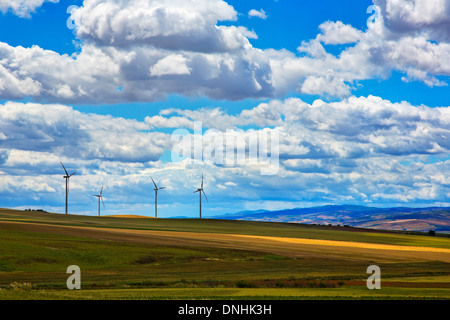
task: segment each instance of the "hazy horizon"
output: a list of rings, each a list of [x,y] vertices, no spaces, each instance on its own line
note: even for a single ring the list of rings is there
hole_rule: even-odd
[[[198,189],[204,174],[204,189],[209,201],[202,201],[202,216],[208,217],[251,210],[277,210],[328,205],[360,205],[372,207],[450,207],[450,88],[450,2],[360,0],[311,2],[266,0],[260,1],[214,0],[184,1],[54,0],[0,3],[0,27],[8,32],[0,33],[0,207],[43,210],[64,213],[65,189],[63,162],[69,173],[76,172],[70,179],[69,214],[97,215],[99,189],[104,185],[102,215],[127,214],[154,216],[154,194],[151,176],[162,190],[158,192],[158,217],[198,217]],[[267,155],[261,155],[266,135],[271,137]],[[225,141],[236,143],[227,159]]]

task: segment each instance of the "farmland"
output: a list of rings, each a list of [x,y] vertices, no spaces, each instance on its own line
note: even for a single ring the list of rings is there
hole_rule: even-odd
[[[261,299],[450,299],[450,237],[388,232],[350,228],[277,223],[217,220],[96,217],[29,212],[0,209],[0,299]],[[382,270],[382,290],[368,290],[366,286],[367,266],[377,264]],[[82,276],[82,290],[68,290],[66,268],[70,265],[79,265]]]

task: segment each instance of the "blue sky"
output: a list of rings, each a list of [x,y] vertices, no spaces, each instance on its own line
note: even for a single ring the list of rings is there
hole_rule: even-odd
[[[450,182],[448,178],[450,141],[449,83],[450,79],[450,1],[401,0],[289,1],[283,0],[243,1],[199,0],[194,3],[180,0],[133,0],[37,1],[4,1],[0,6],[0,110],[0,206],[16,208],[41,208],[57,212],[64,212],[64,182],[59,161],[78,174],[71,178],[70,213],[96,214],[96,198],[92,197],[104,184],[105,214],[127,213],[152,215],[154,196],[150,176],[168,188],[158,194],[160,217],[197,216],[199,199],[192,193],[198,186],[203,172],[209,202],[204,205],[204,216],[260,209],[279,209],[329,204],[359,204],[371,206],[401,206],[449,205]],[[173,139],[175,130],[182,130],[193,139],[194,123],[201,123],[204,148],[209,138],[226,136],[227,130],[236,130],[237,140],[245,144],[251,135],[280,132],[277,175],[263,175],[260,170],[267,165],[257,158],[243,164],[225,165],[216,162],[174,161],[171,156],[176,144]],[[380,14],[374,22],[367,22],[375,11],[367,9],[374,4]],[[67,27],[68,18],[76,25],[75,30]],[[70,14],[66,10],[71,5],[78,6]]]

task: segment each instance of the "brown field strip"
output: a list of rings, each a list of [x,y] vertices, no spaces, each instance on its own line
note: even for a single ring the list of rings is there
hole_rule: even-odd
[[[105,228],[69,226],[22,222],[0,221],[0,230],[12,230],[42,232],[46,233],[122,242],[145,243],[160,245],[190,247],[188,246],[225,248],[258,251],[293,257],[305,257],[310,256],[353,260],[383,262],[418,261],[437,261],[450,262],[450,249],[440,248],[378,244],[357,242],[277,237],[230,234],[185,232]]]

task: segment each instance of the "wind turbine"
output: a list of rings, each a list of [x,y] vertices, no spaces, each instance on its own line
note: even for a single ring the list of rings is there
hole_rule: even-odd
[[[157,218],[157,196],[158,190],[161,190],[166,188],[167,187],[162,187],[158,188],[155,182],[151,176],[151,179],[153,183],[155,188],[154,187],[155,193],[155,218]]]
[[[93,195],[98,198],[98,216],[100,216],[100,199],[102,202],[105,209],[105,206],[102,195],[103,188],[103,184],[99,195]]]
[[[208,199],[203,189],[203,175],[202,173],[202,178],[201,187],[197,189],[194,193],[199,192],[199,211],[200,215],[199,216],[201,220],[202,218],[201,212],[202,214],[201,207],[201,194],[203,193],[204,196],[208,203]]]
[[[66,180],[66,190],[65,207],[65,214],[68,214],[68,201],[69,185],[69,181],[70,177],[74,175],[77,172],[73,172],[73,173],[69,175],[66,169],[61,161],[60,162],[64,170],[66,175],[64,176],[63,176]]]

